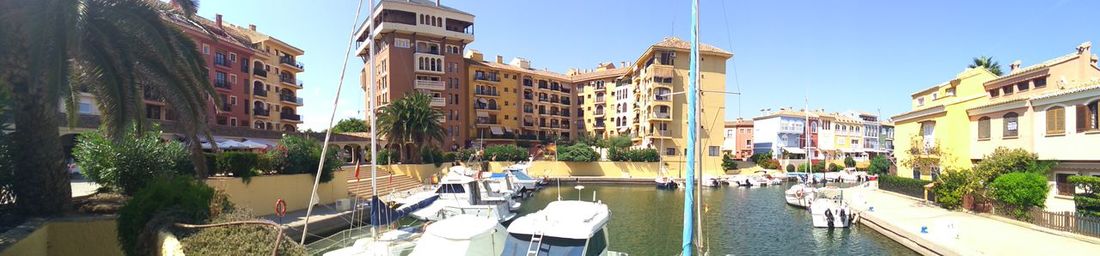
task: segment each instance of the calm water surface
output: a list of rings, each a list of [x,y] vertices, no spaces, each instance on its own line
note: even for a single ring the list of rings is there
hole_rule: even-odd
[[[704,243],[709,244],[710,255],[915,255],[916,253],[869,228],[858,225],[848,229],[825,230],[813,228],[810,224],[810,214],[804,210],[787,206],[783,198],[783,192],[787,186],[772,186],[761,188],[740,188],[736,187],[704,188],[702,193],[704,205],[709,209],[703,215]],[[580,198],[587,201],[592,200],[593,194],[609,206],[612,216],[608,229],[610,238],[610,249],[635,255],[676,255],[680,253],[679,249],[682,225],[683,190],[665,191],[646,185],[611,185],[583,184],[585,188],[580,192]],[[557,198],[559,190],[556,186],[548,186],[524,202],[519,214],[531,213],[538,210]],[[560,190],[563,199],[578,199],[578,191],[571,185],[563,184]]]

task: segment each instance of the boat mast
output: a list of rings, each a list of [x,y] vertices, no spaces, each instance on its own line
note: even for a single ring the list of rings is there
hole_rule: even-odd
[[[689,80],[687,92],[688,106],[687,129],[688,133],[686,144],[686,148],[691,149],[686,152],[686,185],[684,205],[684,214],[681,250],[681,255],[686,256],[691,256],[695,248],[693,248],[694,203],[695,185],[694,179],[696,168],[695,164],[696,152],[695,153],[697,128],[698,90],[698,38],[698,11],[699,0],[693,0],[691,10],[692,16],[692,28],[690,34],[691,44],[690,51]]]
[[[810,149],[811,151],[810,143],[812,142],[810,137],[811,127],[809,118],[808,97],[808,91],[806,97],[805,95],[804,102],[804,110],[805,124],[804,137],[806,142],[805,149],[805,154],[804,154],[806,162],[808,172],[812,180],[812,166],[810,158]]]
[[[303,246],[308,233],[308,228],[313,207],[319,199],[317,195],[317,188],[320,182],[321,174],[326,161],[325,157],[329,148],[333,125],[335,118],[346,71],[347,64],[350,57],[356,33],[352,32],[350,36],[346,49],[333,103],[332,109],[328,126],[323,144],[318,166],[315,175],[315,180],[313,185],[304,225],[300,242]],[[353,21],[351,31],[355,31],[358,22],[363,1],[359,0],[357,5],[355,17]]]
[[[374,197],[377,197],[377,147],[378,143],[377,136],[377,120],[375,70],[374,53],[373,24],[374,0],[369,0],[368,9],[369,12],[367,17],[368,29],[367,33],[368,37],[367,47],[368,61],[368,66],[369,96],[368,102],[370,125],[371,149],[371,177],[372,203]],[[371,228],[372,238],[378,237],[376,227],[372,223]]]

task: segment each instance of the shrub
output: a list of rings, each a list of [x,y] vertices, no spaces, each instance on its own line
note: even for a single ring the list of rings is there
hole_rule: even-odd
[[[259,158],[256,153],[246,152],[224,152],[217,154],[217,165],[216,173],[234,177],[241,177],[243,181],[248,182],[252,176],[256,174],[255,170],[256,170],[259,164]]]
[[[468,161],[472,156],[476,154],[476,151],[472,149],[461,149],[456,152],[456,160],[461,161],[461,162]]]
[[[484,152],[484,159],[492,161],[524,161],[528,159],[528,150],[525,148],[521,148],[515,145],[494,145],[486,148]]]
[[[433,163],[436,167],[440,167],[444,161],[443,160],[443,154],[438,148],[430,146],[425,147],[421,147],[420,153],[421,157],[423,163]]]
[[[627,150],[620,148],[614,147],[607,149],[608,160],[613,161],[628,161],[627,154]]]
[[[73,153],[83,174],[91,180],[99,184],[127,195],[131,195],[155,179],[172,176],[179,174],[189,175],[194,173],[193,166],[190,162],[189,153],[181,143],[173,141],[162,142],[160,132],[138,132],[135,127],[127,131],[126,139],[114,141],[108,138],[99,131],[93,131],[82,133],[79,137],[80,142],[75,146]]]
[[[924,198],[924,186],[932,182],[930,181],[922,180],[890,175],[879,176],[878,182],[880,189],[895,192],[917,198]],[[929,200],[934,201],[936,200],[935,193],[929,193]]]
[[[729,154],[724,154],[722,160],[722,165],[721,165],[724,171],[728,171],[738,169],[737,162],[733,160],[732,156]]]
[[[578,143],[571,146],[564,147],[558,148],[558,153],[557,160],[561,161],[576,162],[590,162],[598,160],[599,156],[595,151],[587,145],[582,143]]]
[[[443,162],[449,162],[447,163],[453,162],[457,159],[457,155],[456,152],[445,152],[444,154],[443,152],[442,158]]]
[[[633,143],[629,135],[617,135],[619,136],[612,137],[607,140],[607,147],[612,148],[627,148],[633,145]]]
[[[1004,174],[1015,172],[1031,172],[1046,175],[1056,162],[1048,161],[1040,161],[1036,154],[1027,151],[1023,149],[1010,149],[1003,147],[998,147],[991,154],[987,155],[979,162],[975,165],[974,169],[979,177],[982,177],[986,184],[992,183],[995,179]]]
[[[12,165],[15,163],[11,161],[11,152],[12,148],[10,144],[10,138],[9,136],[11,119],[10,112],[7,105],[10,101],[6,91],[0,87],[0,206],[9,205],[14,205],[14,194],[12,190],[14,183],[14,169]],[[7,210],[0,207],[0,218],[4,215],[3,211]],[[0,226],[5,224],[5,220],[0,219]]]
[[[823,161],[819,161],[817,162],[812,164],[813,170],[813,171],[818,172],[822,172],[826,170],[826,163]]]
[[[795,172],[796,168],[793,164],[788,164],[786,167],[786,171],[789,172]]]
[[[393,163],[399,162],[399,154],[397,154],[390,149],[378,149],[378,155],[376,159],[377,163],[381,165],[387,165]]]
[[[230,208],[227,201],[215,199],[216,191],[201,182],[189,177],[179,176],[173,178],[159,179],[153,181],[147,186],[136,192],[133,197],[120,210],[117,222],[118,239],[123,251],[128,255],[154,255],[158,248],[155,244],[157,230],[164,225],[175,222],[190,223],[202,223],[210,217]]]
[[[800,164],[799,166],[798,164],[796,168],[798,172],[806,172],[808,171],[807,168],[808,165],[806,164]]]
[[[645,149],[637,149],[629,150],[628,159],[629,161],[638,162],[660,162],[660,156],[657,150],[658,149],[648,148]]]
[[[754,154],[750,157],[751,161],[759,165],[763,164],[762,163],[772,159],[772,154],[769,152],[765,153],[758,153]]]
[[[272,165],[277,173],[286,174],[306,173],[315,174],[318,167],[318,163],[321,158],[322,147],[320,143],[314,140],[302,136],[288,135],[282,138],[274,150],[269,151],[268,153],[272,160]],[[321,171],[320,182],[327,182],[333,180],[333,172],[342,165],[338,155],[338,150],[329,150],[325,159],[324,167]]]
[[[868,173],[874,175],[884,175],[889,172],[890,162],[886,157],[879,155],[871,159],[870,165],[868,169]]]
[[[1092,216],[1100,217],[1100,177],[1090,176],[1079,176],[1075,175],[1069,177],[1068,181],[1081,187],[1084,189],[1084,193],[1075,194],[1074,199],[1076,211],[1080,214]]]
[[[974,191],[975,179],[972,171],[968,170],[947,170],[941,174],[936,182],[936,185],[932,188],[932,192],[935,193],[936,202],[940,204],[942,208],[951,209],[955,209],[961,206],[963,201],[963,197]]]
[[[273,165],[271,156],[267,154],[256,154],[256,162],[255,169],[261,173],[270,171],[273,169]]]
[[[1049,187],[1045,176],[1041,174],[1032,172],[1025,172],[1021,173],[1008,173],[996,178],[991,185],[991,192],[993,197],[1008,207],[1008,210],[1018,219],[1027,219],[1029,210],[1034,207],[1043,207],[1045,202]]]
[[[765,160],[760,160],[762,161],[758,164],[761,168],[768,169],[777,170],[780,168],[780,164],[778,160],[772,159],[767,159]]]
[[[828,166],[827,170],[830,172],[837,172],[841,170],[840,166],[834,163],[829,163]]]
[[[270,255],[274,238],[279,233],[270,226],[250,225],[231,225],[199,229],[186,233],[179,238],[185,255]],[[283,234],[278,250],[280,255],[309,255],[304,247],[295,243],[293,239]],[[250,211],[238,209],[213,219],[212,223],[223,223],[237,221],[246,221],[254,219]]]
[[[852,168],[856,166],[856,164],[855,160],[851,157],[845,157],[843,161],[846,168]]]

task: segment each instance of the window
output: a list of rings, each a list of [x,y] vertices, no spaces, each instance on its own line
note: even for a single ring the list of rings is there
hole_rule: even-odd
[[[230,84],[236,84],[237,82],[237,75],[235,74],[230,74],[229,77]]]
[[[924,99],[925,98],[922,97],[918,98],[917,103],[918,106],[923,106],[924,104]]]
[[[232,105],[237,105],[237,97],[235,96],[231,96],[230,99],[229,103]]]
[[[1033,80],[1032,81],[1035,88],[1042,88],[1046,86],[1046,77],[1040,77],[1042,78],[1037,78]]]
[[[747,146],[751,145],[751,140],[746,140],[745,143],[746,141],[745,145]]]
[[[988,117],[982,117],[978,119],[978,139],[981,140],[988,140],[990,137],[990,118]]]
[[[204,43],[203,45],[202,43],[202,53],[206,55],[209,55],[210,53],[210,47],[209,45]]]
[[[666,155],[671,156],[672,156],[676,155],[676,151],[678,151],[674,148],[666,148]]]
[[[1017,88],[1017,91],[1024,92],[1022,91],[1026,91],[1031,88],[1029,88],[1029,81],[1024,81],[1016,84]]]
[[[932,92],[932,100],[936,100],[940,97],[938,97],[938,93],[934,92],[933,94]]]
[[[231,62],[235,62],[237,61],[237,57],[236,53],[229,53],[229,59]]]
[[[1003,93],[1004,95],[1008,95],[1012,94],[1014,90],[1013,86],[1010,85],[1002,87]]]
[[[1093,131],[1098,129],[1098,113],[1097,113],[1099,101],[1095,101],[1082,105],[1078,105],[1076,108],[1076,112],[1077,132]]]
[[[1046,110],[1046,131],[1047,135],[1060,135],[1065,133],[1065,111],[1063,107],[1057,106]]]
[[[1016,138],[1018,135],[1018,114],[1013,112],[1009,112],[1003,116],[1004,127],[1004,131],[1003,138]]]
[[[411,47],[410,40],[408,39],[397,38],[394,42],[395,47],[402,48],[409,48]]]
[[[150,105],[146,105],[146,118],[150,119],[154,119],[158,120],[161,119],[161,107],[159,106]]]
[[[994,90],[990,90],[989,93],[990,97],[998,97],[999,95],[999,90],[995,89]]]
[[[955,94],[955,88],[947,88],[945,94],[945,96],[954,96]]]
[[[238,122],[236,121],[239,121],[235,118],[230,118],[230,126],[238,126]]]
[[[230,64],[227,62],[226,55],[222,52],[215,52],[214,61],[216,65],[224,66],[228,66]]]
[[[719,156],[720,150],[721,149],[717,146],[709,146],[708,149],[709,156]]]
[[[606,250],[607,244],[604,229],[599,229],[593,236],[589,241],[586,250],[586,256],[598,256]]]
[[[85,102],[79,102],[79,106],[78,106],[80,115],[81,114],[92,114],[92,107],[91,103]]]

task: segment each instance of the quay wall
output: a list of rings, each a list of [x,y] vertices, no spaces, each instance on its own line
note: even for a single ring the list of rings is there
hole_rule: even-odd
[[[274,208],[277,200],[282,199],[286,204],[288,212],[306,209],[309,203],[314,179],[313,174],[292,174],[288,175],[271,175],[251,177],[250,181],[246,183],[241,178],[229,177],[216,177],[205,179],[206,184],[229,195],[230,201],[239,207],[245,207],[250,208],[256,216],[275,214]],[[354,170],[344,168],[335,172],[333,180],[318,185],[317,193],[319,198],[319,204],[330,204],[348,197],[348,178],[354,175]]]
[[[0,241],[6,240],[12,244],[4,244],[0,242],[0,256],[46,256],[79,255],[123,255],[118,243],[115,216],[96,216],[94,217],[79,217],[48,220],[28,221],[24,226],[15,228],[0,236]]]

